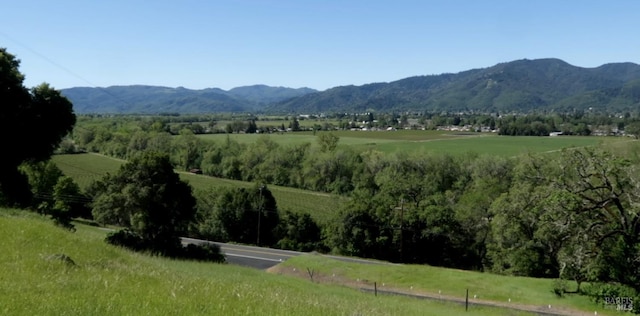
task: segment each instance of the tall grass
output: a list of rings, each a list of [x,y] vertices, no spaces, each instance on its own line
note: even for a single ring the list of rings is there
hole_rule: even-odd
[[[341,261],[333,258],[319,255],[305,255],[291,258],[279,266],[279,271],[287,271],[291,270],[304,271],[310,270],[314,271],[314,278],[324,280],[329,283],[338,280],[349,283],[357,287],[373,288],[374,281],[380,289],[417,294],[433,294],[464,299],[467,288],[471,297],[475,296],[479,299],[497,302],[503,304],[525,305],[545,307],[551,305],[555,310],[562,309],[580,310],[591,315],[596,311],[601,315],[607,315],[607,310],[592,301],[585,296],[569,295],[559,297],[553,293],[554,280],[524,277],[505,276],[487,273],[419,265],[379,264],[365,264]],[[570,282],[569,286],[575,288],[576,285]]]
[[[66,231],[37,216],[23,216],[21,211],[0,210],[0,252],[0,312],[4,315],[309,315],[454,315],[462,313],[464,308],[458,305],[390,296],[375,296],[343,287],[315,283],[295,278],[268,274],[262,271],[228,265],[172,260],[138,254],[105,244],[101,238],[105,235],[94,227],[79,226],[76,234]],[[474,308],[467,315],[526,315],[500,309]],[[60,260],[64,254],[74,262]]]

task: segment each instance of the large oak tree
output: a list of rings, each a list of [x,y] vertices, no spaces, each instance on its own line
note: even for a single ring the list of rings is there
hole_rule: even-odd
[[[124,227],[144,243],[144,248],[159,253],[169,254],[173,251],[180,248],[180,236],[186,233],[189,223],[193,220],[195,213],[195,199],[190,186],[181,180],[173,168],[168,156],[159,153],[145,152],[123,165],[116,174],[106,176],[92,188],[94,197],[93,208],[93,217],[102,224],[112,224]]]
[[[31,89],[26,88],[23,84],[24,76],[19,70],[20,61],[4,48],[0,48],[0,135],[3,135],[3,145],[5,149],[0,159],[0,204],[24,206],[28,204],[31,194],[26,177],[18,170],[18,166],[27,161],[43,161],[49,158],[64,136],[71,131],[76,121],[71,102],[59,92],[45,83]]]

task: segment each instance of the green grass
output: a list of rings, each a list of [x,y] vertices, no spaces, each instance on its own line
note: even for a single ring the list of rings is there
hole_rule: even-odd
[[[321,223],[325,223],[332,218],[335,213],[346,200],[346,198],[331,194],[286,187],[273,185],[268,185],[275,199],[279,209],[284,210],[289,210],[298,213],[309,213],[313,218]],[[213,189],[223,187],[240,187],[249,188],[253,186],[253,183],[241,181],[210,177],[202,175],[197,175],[181,172],[181,178],[191,184],[194,189]]]
[[[601,315],[606,315],[604,309],[584,296],[572,295],[566,295],[562,298],[558,297],[552,292],[554,280],[496,275],[494,274],[435,267],[423,265],[363,264],[346,262],[319,255],[307,255],[292,258],[281,264],[281,269],[295,269],[302,271],[313,270],[315,279],[322,278],[330,283],[332,279],[347,279],[357,286],[368,288],[373,288],[373,282],[377,283],[379,289],[393,289],[409,293],[425,293],[464,298],[466,289],[469,289],[469,296],[477,295],[478,299],[506,303],[516,304],[540,306],[548,306],[579,310],[593,314],[596,310]],[[570,288],[575,288],[575,284],[570,283]]]
[[[561,150],[562,148],[591,146],[603,143],[614,143],[627,140],[626,138],[565,136],[557,137],[520,137],[500,136],[490,133],[465,133],[438,131],[402,130],[398,131],[339,131],[333,132],[336,136],[340,137],[339,146],[346,146],[360,150],[376,150],[386,153],[409,152],[432,152],[447,153],[456,155],[471,152],[509,157],[530,152],[544,153]],[[269,134],[268,137],[275,142],[285,146],[309,143],[313,146],[317,146],[316,136],[309,132],[293,133]],[[211,134],[197,136],[203,140],[221,142],[229,138],[243,144],[251,144],[264,135],[254,134]]]
[[[94,181],[99,179],[107,173],[115,173],[124,162],[120,160],[107,157],[95,154],[73,154],[71,155],[55,155],[51,157],[51,160],[62,170],[65,175],[71,177],[83,190],[87,187]]]
[[[77,232],[71,233],[55,226],[43,218],[33,215],[22,215],[26,211],[10,211],[0,208],[0,252],[0,312],[4,315],[309,315],[455,315],[465,312],[462,305],[392,296],[376,296],[340,286],[313,283],[304,280],[236,266],[164,259],[133,253],[103,243],[104,233],[93,227],[79,225]],[[467,315],[527,315],[502,309],[473,307]],[[68,264],[54,257],[58,253],[71,258],[75,264]]]
[[[311,214],[313,218],[322,223],[327,222],[345,200],[345,198],[330,194],[272,185],[268,186],[276,200],[279,209],[285,209],[295,212]],[[125,162],[123,161],[96,154],[76,154],[72,155],[54,155],[52,159],[64,174],[74,179],[82,189],[86,188],[89,184],[98,179],[108,172],[113,174]],[[225,187],[241,187],[248,188],[252,187],[253,183],[192,174],[185,172],[180,172],[180,177],[189,183],[196,190],[207,190]]]

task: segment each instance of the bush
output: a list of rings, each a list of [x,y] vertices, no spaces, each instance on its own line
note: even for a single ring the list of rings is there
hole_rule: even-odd
[[[127,229],[114,232],[108,234],[105,240],[109,243],[113,245],[122,247],[130,249],[136,251],[140,251],[147,250],[148,246],[141,237],[132,231]]]
[[[190,244],[183,248],[181,258],[202,261],[222,263],[226,262],[224,255],[220,251],[220,247],[214,244],[207,243],[198,245],[194,244]]]
[[[146,240],[131,230],[126,229],[110,233],[106,238],[106,242],[116,246],[123,247],[135,251],[147,251],[153,254],[161,255],[173,258],[222,263],[225,263],[225,256],[221,254],[219,246],[212,244],[202,244],[200,245],[190,244],[183,248],[179,243],[179,238],[177,244],[169,242],[164,244],[164,249],[159,245]]]
[[[563,297],[565,293],[566,293],[568,288],[567,281],[559,278],[559,279],[554,280],[554,284],[553,289],[554,294],[559,297]]]
[[[615,283],[593,283],[585,288],[584,293],[597,303],[609,308],[617,308],[617,299],[628,299],[632,305],[632,312],[635,314],[640,314],[640,293],[627,286]]]

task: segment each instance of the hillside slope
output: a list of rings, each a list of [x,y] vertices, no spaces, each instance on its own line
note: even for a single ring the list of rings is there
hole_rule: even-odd
[[[629,63],[613,63],[594,68],[576,67],[558,59],[520,60],[498,64],[491,67],[464,71],[459,73],[411,77],[387,83],[372,83],[359,86],[341,86],[322,91],[305,88],[296,89],[261,85],[238,87],[227,91],[216,88],[197,90],[151,86],[115,86],[104,88],[90,88],[82,87],[65,89],[61,92],[73,102],[76,113],[199,113],[264,111],[270,113],[314,113],[383,111],[465,111],[498,112],[559,111],[565,112],[589,109],[610,112],[635,111],[640,105],[640,65]]]
[[[595,68],[584,68],[573,66],[559,59],[547,59],[529,60],[525,59],[496,65],[488,68],[470,70],[454,74],[447,74],[411,77],[388,83],[378,83],[359,86],[342,86],[269,105],[268,109],[277,112],[322,112],[411,110],[418,111],[479,111],[483,112],[549,110],[569,111],[593,108],[610,111],[619,111],[637,109],[640,104],[640,65],[629,63],[608,64]]]
[[[0,250],[3,254],[0,258],[0,310],[3,315],[309,315],[452,315],[461,311],[461,307],[457,305],[411,299],[396,296],[378,297],[343,287],[318,284],[285,276],[268,274],[262,271],[235,266],[165,259],[138,254],[108,245],[102,241],[105,233],[95,227],[79,226],[77,232],[72,233],[57,227],[44,218],[23,211],[0,208]],[[477,307],[467,315],[513,315],[512,311]]]
[[[211,88],[199,90],[194,90],[181,87],[175,88],[157,86],[133,85],[131,86],[113,86],[104,88],[76,87],[62,90],[62,94],[72,101],[76,113],[149,113],[153,114],[162,113],[203,113],[226,112],[250,112],[267,103],[276,102],[303,95],[316,90],[305,88],[296,89],[280,87],[271,87],[262,85],[239,87],[227,91],[216,88]]]

